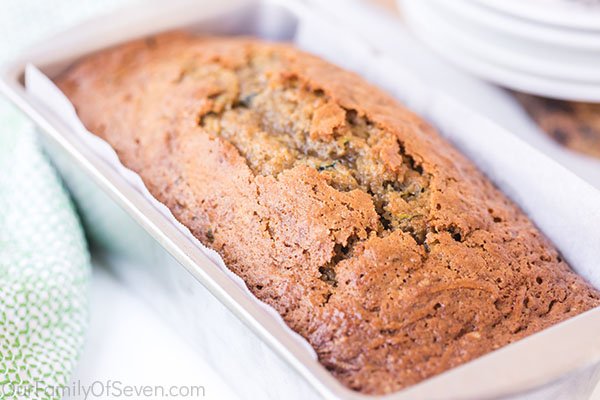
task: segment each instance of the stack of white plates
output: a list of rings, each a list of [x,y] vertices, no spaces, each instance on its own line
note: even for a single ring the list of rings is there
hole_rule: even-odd
[[[459,66],[483,78],[509,88],[544,96],[563,99],[600,102],[600,0],[398,0],[407,23],[419,37],[444,56]]]

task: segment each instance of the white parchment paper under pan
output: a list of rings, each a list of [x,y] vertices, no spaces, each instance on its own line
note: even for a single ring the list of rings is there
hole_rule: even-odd
[[[101,18],[49,42],[43,50],[32,51],[16,68],[22,73],[26,62],[31,62],[26,71],[27,94],[14,92],[15,81],[3,89],[46,130],[66,130],[73,136],[68,140],[84,149],[90,159],[102,160],[115,181],[122,179],[166,219],[171,226],[163,225],[163,230],[182,234],[211,261],[198,267],[200,278],[216,297],[230,299],[232,292],[241,293],[246,298],[237,297],[238,303],[255,303],[235,312],[311,384],[312,389],[306,389],[290,370],[288,376],[273,370],[283,368],[275,362],[265,362],[261,371],[247,370],[247,376],[235,375],[249,393],[254,381],[265,381],[260,390],[273,396],[302,397],[313,390],[332,398],[366,398],[340,387],[315,360],[314,353],[302,338],[289,330],[272,310],[252,297],[241,280],[228,271],[217,254],[205,248],[176,221],[167,209],[152,198],[137,175],[123,167],[110,147],[100,139],[85,130],[68,101],[40,70],[51,76],[67,66],[77,57],[94,50],[138,36],[177,27],[206,32],[254,34],[268,38],[294,41],[298,46],[358,72],[394,95],[433,123],[526,212],[559,249],[575,270],[599,288],[600,276],[597,266],[600,255],[600,193],[554,162],[487,120],[426,85],[400,63],[374,50],[374,46],[350,29],[340,27],[339,19],[305,6],[299,1],[267,1],[258,3],[232,0],[217,5],[206,1],[176,1],[169,5],[156,2],[153,7],[139,7],[122,12],[117,18]],[[594,310],[389,397],[394,398],[447,398],[450,392],[454,398],[494,398],[543,386],[540,393],[529,392],[529,398],[560,398],[566,394],[584,396],[597,378],[597,369],[591,367],[600,361],[600,343],[595,334],[600,331],[600,312]],[[258,353],[255,348],[240,349],[239,357],[254,357]],[[232,320],[212,314],[208,323],[225,324]],[[230,346],[249,340],[231,335],[225,342]],[[278,380],[263,379],[270,367]],[[202,280],[203,273],[213,278],[208,284]],[[192,310],[195,304],[180,304]],[[228,361],[214,360],[225,366]],[[155,283],[145,286],[159,289]],[[146,218],[153,212],[146,208]],[[365,23],[377,23],[366,18]],[[266,357],[265,349],[258,352]],[[90,207],[81,207],[91,213]]]

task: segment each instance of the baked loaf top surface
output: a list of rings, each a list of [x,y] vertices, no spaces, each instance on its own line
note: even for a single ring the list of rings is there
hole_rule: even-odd
[[[475,167],[423,121],[380,90],[355,75],[290,46],[245,38],[191,37],[179,32],[137,41],[87,57],[56,80],[71,100],[87,129],[111,143],[124,164],[140,174],[148,188],[203,243],[219,252],[231,270],[242,277],[257,298],[275,307],[289,326],[311,342],[322,364],[350,388],[367,393],[387,393],[406,387],[600,304],[600,294],[570,269],[555,249],[518,208],[497,190]]]

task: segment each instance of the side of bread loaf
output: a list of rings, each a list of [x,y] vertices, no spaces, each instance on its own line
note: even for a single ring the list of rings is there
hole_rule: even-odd
[[[422,120],[358,76],[284,44],[273,44],[247,38],[203,38],[174,33],[131,43],[84,58],[56,81],[71,100],[87,128],[110,143],[126,166],[139,173],[152,194],[171,209],[174,215],[204,243],[219,252],[230,269],[243,278],[256,297],[276,308],[289,326],[307,339],[316,351],[322,364],[347,386],[366,393],[388,393],[420,381],[598,305],[600,294],[574,273],[534,225],[466,159]]]

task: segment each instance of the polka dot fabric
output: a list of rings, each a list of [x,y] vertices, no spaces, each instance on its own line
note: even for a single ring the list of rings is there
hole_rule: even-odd
[[[82,230],[71,203],[56,174],[41,152],[29,125],[12,112],[0,112],[0,233],[0,399],[47,399],[60,398],[60,388],[67,384],[83,344],[87,315],[87,298],[90,269],[89,257]]]

